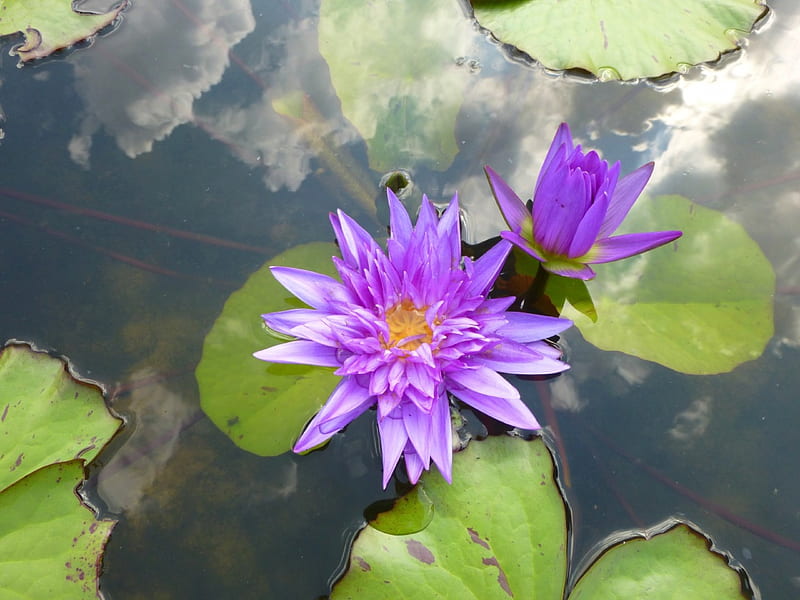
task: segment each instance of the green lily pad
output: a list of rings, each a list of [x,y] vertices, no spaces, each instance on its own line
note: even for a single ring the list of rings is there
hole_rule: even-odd
[[[460,68],[455,63],[461,35],[472,37],[471,25],[463,16],[457,3],[443,0],[408,0],[400,7],[390,0],[355,2],[347,0],[322,0],[318,30],[320,51],[328,64],[333,85],[341,102],[342,111],[366,141],[370,168],[380,172],[421,164],[440,171],[447,169],[458,151],[454,132],[456,119],[470,75],[468,69]]]
[[[330,368],[313,367],[267,363],[252,357],[253,352],[284,342],[268,334],[260,314],[305,306],[277,282],[269,270],[270,264],[302,268],[334,276],[336,272],[330,257],[339,253],[334,243],[311,243],[292,248],[277,256],[253,274],[243,286],[231,295],[204,342],[202,357],[195,374],[199,387],[202,410],[240,448],[261,456],[274,456],[289,451],[309,420],[326,401],[339,379]]]
[[[102,552],[115,520],[97,520],[91,509],[82,503],[76,489],[84,480],[84,464],[93,459],[119,428],[122,422],[107,411],[100,388],[92,383],[78,380],[68,372],[63,361],[32,349],[25,344],[11,344],[0,350],[0,582],[0,599],[18,600],[97,598]]]
[[[368,525],[360,532],[352,548],[347,573],[333,588],[331,600],[372,599],[462,598],[480,600],[562,600],[566,584],[568,535],[566,506],[555,478],[555,468],[550,452],[540,438],[529,442],[505,435],[471,443],[467,449],[453,456],[453,485],[448,485],[440,476],[424,473],[419,484],[434,501],[435,513],[427,529],[410,535],[387,535]],[[742,584],[744,574],[731,568],[726,557],[710,550],[710,542],[691,527],[672,521],[647,532],[615,537],[616,544],[604,550],[581,577],[567,600],[628,600],[680,598],[684,600],[743,600],[749,598]],[[401,520],[408,511],[408,505],[398,503],[394,509]]]
[[[742,226],[717,211],[700,206],[680,196],[663,196],[637,202],[619,232],[679,229],[684,232],[681,238],[669,245],[623,261],[596,266],[596,278],[586,283],[598,314],[596,323],[567,304],[562,315],[573,320],[586,340],[603,350],[616,350],[659,363],[677,371],[693,374],[710,374],[730,371],[741,363],[758,358],[773,334],[773,297],[775,290],[775,276],[772,266],[759,247]]]
[[[716,60],[722,53],[736,49],[755,23],[767,10],[763,0],[675,0],[668,2],[621,2],[617,0],[471,0],[476,21],[502,42],[516,47],[550,69],[581,69],[591,72],[603,80],[654,77],[675,72],[684,72],[689,66]]]
[[[93,14],[74,11],[72,0],[38,0],[34,2],[26,0],[0,0],[0,38],[22,32],[25,41],[12,50],[12,54],[17,54],[23,62],[46,57],[54,52],[71,46],[91,36],[112,23],[128,3],[124,1],[105,14]]]
[[[0,599],[6,600],[75,599],[97,599],[100,570],[100,558],[115,522],[110,520],[96,520],[91,510],[81,504],[75,490],[84,479],[83,460],[74,460],[41,468],[0,493],[0,580],[2,584]]]
[[[35,352],[27,345],[15,344],[4,347],[0,353],[0,491],[46,465],[78,459],[88,462],[93,459],[121,425],[121,421],[110,414],[105,405],[101,391],[95,384],[74,379],[67,370],[63,362],[42,352]]]
[[[606,600],[610,598],[631,599],[670,600],[678,596],[685,600],[714,598],[720,600],[748,598],[742,591],[741,575],[729,567],[726,557],[711,550],[711,542],[701,533],[683,523],[670,523],[669,529],[661,534],[646,532],[642,535],[628,539],[607,549],[579,580],[569,596],[569,600]],[[652,531],[657,531],[665,529],[660,525]]]
[[[390,535],[368,526],[359,535],[352,548],[348,573],[333,589],[332,600],[351,598],[394,599],[429,597],[474,599],[513,598],[562,599],[567,570],[567,518],[566,507],[554,478],[554,465],[549,451],[540,439],[529,442],[505,436],[472,443],[453,458],[453,485],[447,484],[441,476],[424,474],[420,485],[434,503],[434,516],[427,528],[411,535]],[[414,515],[405,504],[397,504],[396,510],[413,520]]]

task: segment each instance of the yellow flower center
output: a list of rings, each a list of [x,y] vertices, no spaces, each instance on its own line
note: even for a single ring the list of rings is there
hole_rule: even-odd
[[[385,343],[386,347],[397,347],[405,351],[410,352],[416,349],[423,343],[430,343],[432,339],[432,331],[425,320],[425,310],[418,309],[408,301],[404,301],[387,310],[386,321],[389,328],[389,340]]]

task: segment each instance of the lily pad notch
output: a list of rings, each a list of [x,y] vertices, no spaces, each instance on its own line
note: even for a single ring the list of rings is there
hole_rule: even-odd
[[[55,52],[69,48],[80,42],[87,41],[102,30],[114,24],[128,5],[129,0],[122,0],[107,12],[99,14],[86,11],[75,10],[73,0],[38,0],[34,2],[26,2],[22,0],[0,0],[0,41],[9,36],[19,34],[23,35],[23,42],[11,48],[11,54],[19,56],[20,64],[47,57]]]

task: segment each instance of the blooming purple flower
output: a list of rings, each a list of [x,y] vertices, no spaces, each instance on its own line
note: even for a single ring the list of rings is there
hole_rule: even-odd
[[[391,231],[386,253],[364,229],[342,211],[330,216],[343,258],[333,258],[342,282],[315,272],[285,267],[270,268],[280,283],[310,307],[262,315],[271,329],[298,339],[254,353],[254,357],[267,361],[335,367],[342,380],[296,442],[294,452],[302,452],[320,445],[366,410],[376,405],[382,452],[384,488],[403,454],[410,482],[415,483],[432,459],[447,481],[451,481],[452,449],[449,393],[482,412],[517,428],[536,429],[540,427],[515,388],[497,372],[517,374],[547,374],[563,371],[568,366],[559,360],[560,351],[543,340],[571,326],[568,320],[516,312],[505,312],[515,298],[486,298],[512,246],[504,239],[476,261],[461,257],[458,202],[456,196],[439,220],[432,204],[424,198],[415,228],[403,205],[388,189]]]
[[[485,170],[496,200],[511,230],[500,234],[538,260],[546,270],[563,276],[588,280],[596,275],[589,264],[606,263],[633,256],[675,240],[683,234],[679,231],[666,231],[610,236],[623,221],[649,179],[653,169],[653,163],[648,163],[619,180],[620,162],[610,166],[593,151],[584,154],[580,145],[574,146],[568,124],[561,123],[546,156],[535,187],[531,210],[496,172],[487,166]]]

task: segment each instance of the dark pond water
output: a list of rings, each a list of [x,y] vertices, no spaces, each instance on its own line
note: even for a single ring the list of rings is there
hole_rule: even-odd
[[[530,186],[559,121],[569,121],[577,138],[631,169],[651,159],[657,164],[648,194],[682,194],[739,222],[759,245],[777,273],[774,334],[759,358],[717,375],[689,375],[625,354],[600,350],[572,329],[563,339],[572,371],[549,384],[570,474],[569,495],[575,515],[576,558],[615,530],[651,525],[675,514],[697,523],[746,567],[766,599],[800,596],[800,481],[797,477],[800,368],[800,73],[796,64],[800,10],[793,1],[773,1],[774,15],[751,40],[745,52],[661,84],[593,84],[510,61],[469,24],[456,0],[433,2],[424,18],[409,11],[382,35],[412,36],[402,20],[424,21],[423,34],[441,46],[412,107],[398,107],[388,84],[353,120],[374,129],[379,110],[397,110],[397,118],[385,127],[370,164],[364,137],[345,116],[318,46],[318,2],[172,0],[158,3],[134,2],[120,27],[87,47],[20,70],[5,46],[0,61],[0,128],[0,339],[26,339],[70,356],[80,373],[121,388],[113,407],[130,418],[130,427],[99,460],[104,472],[94,492],[105,513],[120,519],[107,548],[101,587],[108,598],[314,598],[325,595],[369,504],[395,494],[380,488],[380,462],[370,416],[359,419],[320,453],[261,458],[239,450],[201,414],[194,374],[205,337],[228,296],[271,256],[301,242],[332,239],[326,213],[341,207],[378,235],[385,229],[382,204],[374,215],[380,180],[389,167],[403,167],[413,175],[412,205],[422,191],[442,202],[458,189],[467,211],[469,242],[493,236],[502,226],[480,169],[489,162],[520,189]],[[533,382],[516,381],[532,409],[550,427]],[[275,112],[305,94],[308,99],[302,121]],[[449,155],[414,141],[448,138]],[[176,236],[168,228],[210,236],[202,240]],[[251,248],[229,248],[217,240],[233,241]]]

